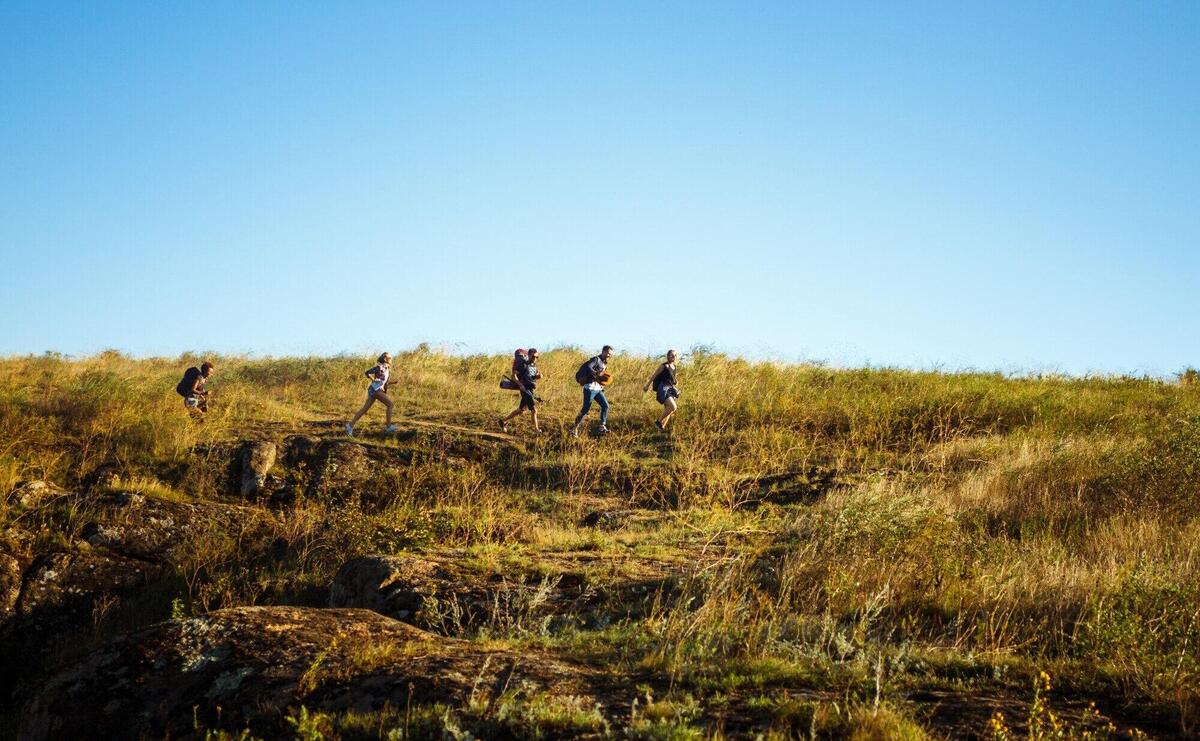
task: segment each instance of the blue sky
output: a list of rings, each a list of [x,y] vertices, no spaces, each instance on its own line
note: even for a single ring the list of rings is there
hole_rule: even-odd
[[[427,341],[465,351],[610,343],[638,353],[703,344],[756,357],[918,367],[1168,373],[1200,362],[1200,4],[1192,3],[741,3],[169,3],[57,4],[0,2],[0,354],[58,351],[76,355],[113,347],[140,355],[209,350],[260,354],[374,352]]]

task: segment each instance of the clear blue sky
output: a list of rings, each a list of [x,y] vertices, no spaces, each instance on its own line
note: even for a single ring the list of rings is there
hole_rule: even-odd
[[[393,351],[424,340],[468,351],[607,342],[638,353],[702,343],[753,356],[924,367],[1169,373],[1200,359],[1200,3],[725,3],[134,3],[6,2],[0,3],[0,354],[55,351],[77,355],[111,347],[141,355],[203,350],[265,354]]]

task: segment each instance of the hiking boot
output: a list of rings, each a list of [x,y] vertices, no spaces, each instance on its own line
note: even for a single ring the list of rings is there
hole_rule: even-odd
[[[393,433],[397,432],[397,428],[395,424],[390,424],[385,427],[385,433]]]
[[[497,422],[499,429],[503,432],[508,432],[508,426],[503,418],[498,418]]]
[[[571,427],[568,432],[569,436],[573,438],[579,438],[579,433],[577,427]]]
[[[610,433],[610,430],[605,425],[601,425],[598,431],[600,435],[606,435]]]
[[[345,424],[345,428],[347,436],[352,437],[354,436],[354,430],[353,425],[349,424]]]

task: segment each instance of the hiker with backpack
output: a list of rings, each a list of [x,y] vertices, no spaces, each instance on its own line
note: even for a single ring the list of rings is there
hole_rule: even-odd
[[[527,408],[531,414],[534,432],[541,433],[536,406],[538,399],[534,393],[538,380],[542,377],[536,366],[539,351],[535,348],[530,348],[526,351],[517,350],[514,355],[510,378],[505,379],[509,384],[502,383],[501,387],[520,391],[520,398],[518,407],[506,417],[498,419],[501,430],[507,432],[507,423],[521,414]]]
[[[183,398],[186,409],[203,414],[207,412],[207,399],[208,393],[205,388],[206,381],[214,373],[214,364],[206,361],[198,367],[192,367],[187,369],[182,379],[177,385],[176,390]]]
[[[606,425],[609,411],[609,404],[604,393],[604,386],[611,381],[611,375],[607,370],[607,363],[613,353],[613,348],[605,344],[600,354],[591,358],[581,365],[576,373],[576,382],[582,386],[583,394],[582,408],[569,431],[570,437],[578,437],[579,426],[590,410],[593,400],[600,408],[600,422],[599,433],[602,435],[610,433]]]
[[[666,354],[666,361],[661,363],[643,387],[643,392],[649,391],[652,387],[656,393],[656,399],[664,408],[663,414],[655,423],[656,427],[665,432],[670,421],[677,408],[676,400],[680,395],[676,385],[676,368],[677,352],[672,348]]]
[[[386,406],[386,423],[385,432],[389,433],[396,432],[396,426],[392,424],[393,402],[387,393],[390,377],[390,365],[392,358],[391,354],[384,351],[377,359],[377,365],[366,371],[364,375],[372,380],[368,387],[366,401],[346,426],[346,435],[353,437],[355,424],[369,409],[376,400],[382,403]]]

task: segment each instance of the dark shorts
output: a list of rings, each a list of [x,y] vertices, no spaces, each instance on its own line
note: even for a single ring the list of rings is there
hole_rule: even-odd
[[[665,404],[668,399],[673,398],[678,398],[680,394],[677,388],[673,386],[662,386],[655,390],[658,403]]]
[[[536,400],[533,391],[522,391],[520,394],[520,404],[519,409],[526,409],[533,411],[535,407]]]

